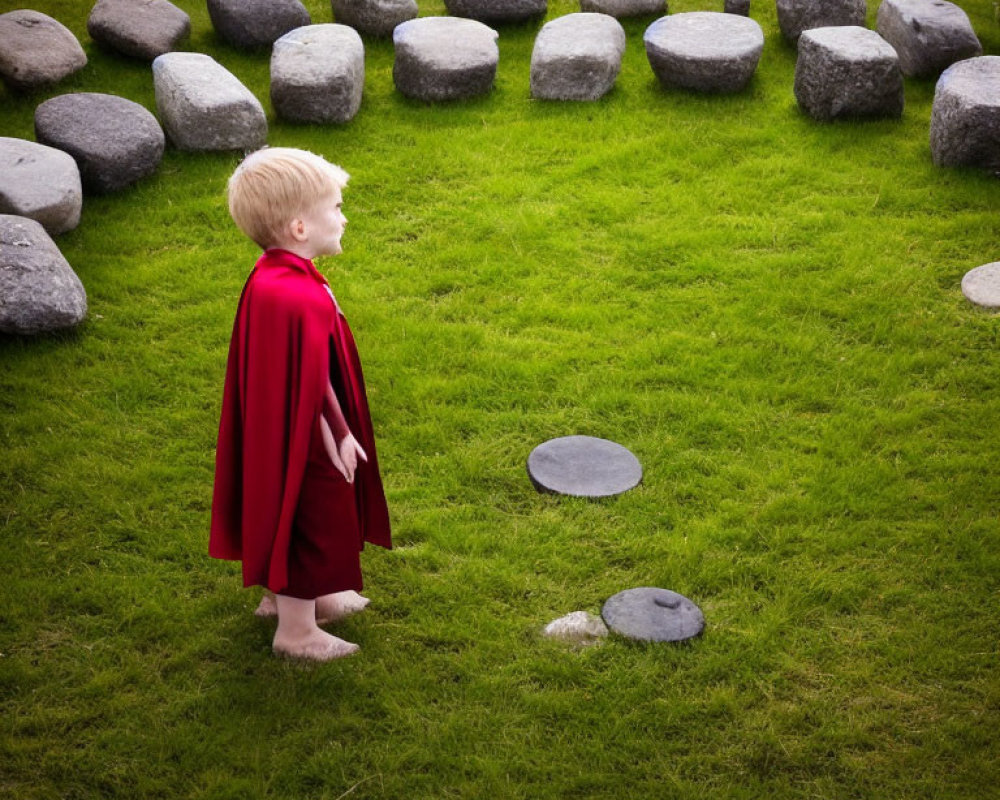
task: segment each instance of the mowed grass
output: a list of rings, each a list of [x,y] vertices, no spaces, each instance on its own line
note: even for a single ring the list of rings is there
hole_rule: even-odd
[[[773,3],[753,4],[768,41],[754,82],[739,96],[710,97],[660,89],[646,61],[641,36],[650,19],[625,21],[629,44],[615,91],[596,104],[531,101],[528,63],[538,23],[502,28],[496,90],[484,99],[434,107],[406,100],[392,89],[392,44],[367,40],[365,100],[357,118],[341,127],[280,123],[268,103],[268,52],[240,53],[215,38],[203,2],[178,0],[195,25],[188,47],[209,53],[240,77],[266,105],[272,143],[319,151],[351,172],[344,256],[321,262],[359,338],[398,548],[363,555],[371,609],[334,629],[363,648],[359,657],[316,667],[271,656],[272,625],[251,616],[260,590],[241,590],[237,566],[206,555],[215,438],[228,340],[239,290],[257,254],[228,221],[223,186],[239,155],[168,152],[157,174],[119,195],[87,198],[80,226],[57,241],[87,288],[91,314],[73,333],[0,340],[0,796],[15,798],[975,798],[1000,796],[998,647],[1000,462],[1000,319],[968,305],[958,287],[966,270],[998,258],[1000,183],[987,173],[934,168],[927,143],[934,81],[907,81],[903,120],[817,124],[798,112],[792,92],[795,51],[780,39]],[[646,584],[681,591],[704,609],[706,634],[685,645],[643,645],[616,638],[582,650],[543,639],[541,627],[573,609],[595,611],[616,591]],[[630,447],[646,470],[640,488],[598,503],[536,494],[525,475],[525,457],[540,441],[572,433],[607,437]],[[91,64],[56,88],[26,96],[0,92],[0,135],[31,138],[34,105],[62,91],[110,91],[154,108],[150,67],[100,51],[85,33],[90,3],[40,0],[33,7],[58,17],[83,40]],[[1000,29],[989,1],[963,2],[988,54],[1000,53]],[[578,9],[570,0],[550,0],[549,18]],[[331,21],[329,6],[308,0],[314,22]],[[444,13],[441,0],[426,0],[421,14]],[[671,12],[716,7],[677,0]]]

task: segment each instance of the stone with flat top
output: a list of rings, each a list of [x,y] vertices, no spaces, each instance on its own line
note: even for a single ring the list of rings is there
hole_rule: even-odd
[[[992,310],[1000,310],[1000,262],[993,262],[973,269],[964,276],[961,285],[963,294],[970,302],[981,307]]]
[[[701,634],[705,626],[704,614],[691,600],[673,591],[654,587],[641,587],[620,592],[607,600],[602,609],[602,617],[612,631],[628,638],[644,641],[659,642],[672,642],[685,640]]]
[[[617,443],[596,437],[575,435],[550,440],[536,447],[528,457],[527,470],[532,483],[540,491],[580,497],[600,498],[616,495],[632,489],[642,481],[642,468],[638,460],[628,449]]]

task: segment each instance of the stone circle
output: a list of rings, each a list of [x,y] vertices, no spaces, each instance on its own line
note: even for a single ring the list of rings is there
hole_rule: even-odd
[[[352,119],[360,108],[365,76],[363,41],[355,29],[343,24],[328,23],[306,26],[292,30],[275,42],[270,63],[271,86],[270,91],[272,105],[279,116],[292,121],[316,123],[344,123]]]
[[[87,63],[87,58],[79,42],[70,30],[53,18],[34,10],[21,9],[0,14],[0,77],[9,87],[20,90],[30,90],[37,87],[55,83],[83,68]]]
[[[682,641],[701,634],[705,626],[705,620],[702,611],[689,599],[673,591],[652,587],[641,587],[620,592],[608,599],[602,609],[602,615],[610,630],[628,638],[645,641],[662,642]]]
[[[180,42],[190,34],[191,25],[189,15],[167,0],[98,0],[88,17],[87,24],[88,33],[98,43],[121,54],[150,61],[159,55],[176,49]]]
[[[875,31],[855,26],[835,26],[811,29],[804,32],[799,39],[794,82],[794,93],[800,107],[815,120],[826,121],[840,118],[883,117],[901,117],[904,101],[903,80],[896,51]]]
[[[469,98],[489,93],[492,88],[499,59],[498,32],[475,20],[450,17],[424,17],[402,23],[392,32],[395,51],[393,75],[396,88],[407,97],[427,101],[443,101]]]
[[[0,213],[30,218],[40,223],[51,236],[73,229],[79,224],[82,206],[82,189],[80,173],[76,161],[66,152],[34,142],[16,138],[0,137]]]
[[[416,0],[332,0],[332,8],[335,22],[350,26],[362,33],[373,36],[384,37],[390,36],[396,26],[418,16],[418,6]]]
[[[310,14],[299,0],[207,0],[209,14],[214,29],[228,43],[241,49],[252,49],[268,46],[292,29],[311,24]]]
[[[498,24],[523,21],[545,15],[547,11],[547,0],[444,0],[448,13],[453,16],[467,18],[490,24]]]
[[[667,0],[580,0],[580,6],[581,12],[600,13],[619,18],[653,15],[662,15],[667,13]]]
[[[857,26],[864,27],[867,8],[866,0],[776,0],[776,7],[779,26],[784,37],[793,43],[797,42],[800,35],[804,30],[821,27],[836,26]]]
[[[983,56],[954,63],[943,72],[936,85],[931,115],[930,142],[933,161],[937,166],[971,166],[1000,171],[1000,56]]]
[[[966,273],[961,283],[962,292],[967,299],[974,304],[992,310],[1000,310],[1000,262],[993,262],[976,268]]]
[[[751,0],[725,0],[724,5],[724,12],[727,13],[743,16],[749,16]]]
[[[620,71],[626,40],[624,29],[613,16],[591,13],[573,13],[553,20],[543,26],[535,40],[530,63],[530,83],[532,96],[542,99],[557,100],[597,100],[611,90]]]
[[[704,92],[728,93],[743,90],[754,74],[763,48],[764,36],[760,24],[749,18],[717,12],[686,12],[660,18],[649,26],[643,36],[649,63],[662,85]]]
[[[936,76],[952,63],[982,54],[982,47],[965,12],[955,4],[944,0],[883,0],[877,13],[877,30],[898,52],[902,74],[914,77]]]
[[[584,611],[574,611],[567,615],[552,621],[544,628],[543,633],[546,637],[584,644],[592,643],[608,636],[608,629],[602,618]]]
[[[79,279],[41,224],[25,217],[0,214],[0,332],[27,335],[57,330],[74,326],[83,320],[87,311],[86,293]]]
[[[65,151],[75,159],[79,167],[83,186],[88,192],[105,193],[120,190],[155,172],[162,159],[165,143],[164,133],[153,114],[139,104],[118,96],[98,93],[72,93],[60,95],[44,102],[36,108],[34,119],[36,137],[39,142]]]
[[[170,52],[157,57],[152,64],[157,110],[167,135],[173,144],[181,150],[202,151],[259,149],[266,143],[267,123],[263,107],[254,95],[231,73],[209,56],[197,53]]]
[[[538,491],[581,497],[597,498],[618,495],[633,488],[642,481],[642,467],[634,455],[624,446],[608,440],[594,437],[577,435],[552,439],[536,447],[530,454],[527,461],[527,471],[532,482]]]

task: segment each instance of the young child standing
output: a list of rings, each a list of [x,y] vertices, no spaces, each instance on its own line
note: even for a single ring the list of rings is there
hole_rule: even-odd
[[[209,552],[212,557],[242,561],[243,586],[262,585],[268,590],[257,613],[279,617],[272,648],[276,654],[323,661],[350,655],[360,648],[322,630],[319,625],[365,608],[359,557],[365,541],[391,548],[389,517],[380,476],[361,367],[352,333],[325,278],[315,269],[312,258],[342,253],[341,240],[347,221],[342,212],[342,190],[350,177],[342,169],[311,153],[291,148],[265,148],[246,157],[228,181],[229,210],[237,226],[264,250],[245,284],[236,313],[227,366],[217,451]]]

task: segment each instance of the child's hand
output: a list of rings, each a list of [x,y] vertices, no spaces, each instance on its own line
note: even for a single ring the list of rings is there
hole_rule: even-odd
[[[321,417],[320,423],[323,445],[335,468],[351,483],[353,477],[348,477],[348,473],[329,425],[325,418]],[[353,466],[350,474],[353,476]]]
[[[337,468],[341,471],[348,483],[353,483],[354,477],[359,457],[362,461],[367,462],[367,456],[365,452],[350,432],[339,442],[339,455],[342,466]]]

